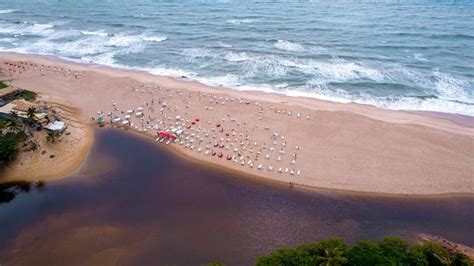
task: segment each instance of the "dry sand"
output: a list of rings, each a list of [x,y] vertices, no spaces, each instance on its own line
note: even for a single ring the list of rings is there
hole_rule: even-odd
[[[300,97],[287,97],[282,95],[257,92],[245,92],[219,87],[211,87],[195,82],[152,75],[142,72],[70,63],[50,57],[0,53],[0,64],[15,86],[36,91],[47,97],[53,96],[63,98],[73,106],[79,108],[81,119],[86,120],[102,111],[107,122],[112,118],[119,118],[123,121],[129,108],[134,110],[129,120],[134,125],[134,129],[155,138],[159,130],[168,130],[173,127],[183,127],[187,132],[180,137],[181,145],[171,142],[170,147],[190,158],[269,179],[306,186],[330,189],[377,193],[424,195],[458,193],[472,194],[474,190],[474,128],[467,125],[472,122],[472,117],[464,117],[465,125],[453,122],[444,117],[423,115],[419,113],[387,110],[365,105],[335,103]],[[19,65],[20,61],[26,62],[20,68],[4,65],[5,61]],[[54,162],[54,167],[64,166],[64,162]],[[143,116],[137,118],[136,114],[141,111]]]
[[[45,131],[37,132],[32,129],[33,137],[38,145],[38,149],[34,151],[26,151],[20,152],[19,156],[12,164],[5,168],[0,173],[0,183],[23,180],[27,181],[48,180],[64,177],[75,171],[81,166],[87,155],[93,143],[93,131],[91,125],[86,121],[80,118],[80,110],[73,108],[66,100],[54,96],[44,95],[40,95],[37,101],[42,103],[46,103],[48,107],[54,109],[58,117],[68,125],[66,132],[54,142],[47,142]]]

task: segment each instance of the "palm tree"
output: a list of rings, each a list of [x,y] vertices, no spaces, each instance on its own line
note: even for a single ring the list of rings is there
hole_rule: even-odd
[[[36,123],[36,115],[37,111],[35,107],[29,107],[27,111],[27,116],[30,123],[32,124]]]
[[[434,253],[432,254],[438,261],[441,265],[452,265],[451,259],[448,253],[447,252],[443,252],[440,254]]]
[[[18,121],[17,117],[13,117],[9,119],[8,120],[7,125],[6,125],[8,129],[12,132],[15,132],[19,130],[20,125]]]
[[[14,110],[11,110],[10,113],[11,119],[13,119],[17,120],[19,116],[18,117],[18,112]]]
[[[322,266],[336,266],[345,264],[348,261],[346,257],[344,257],[344,251],[340,249],[338,248],[340,247],[330,247],[324,250],[325,255],[319,258],[323,261],[319,264]]]

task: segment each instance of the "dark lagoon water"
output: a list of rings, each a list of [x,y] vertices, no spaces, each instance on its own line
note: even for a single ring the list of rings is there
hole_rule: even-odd
[[[220,261],[230,265],[250,265],[258,257],[277,247],[289,246],[329,237],[343,237],[349,242],[365,239],[380,239],[387,234],[409,238],[419,232],[438,234],[457,242],[474,246],[474,197],[428,197],[422,198],[366,196],[292,188],[285,185],[269,183],[211,168],[184,160],[151,141],[112,129],[96,130],[96,142],[85,166],[72,177],[47,183],[39,188],[33,186],[18,193],[11,201],[0,204],[0,265],[42,265],[101,264],[115,262],[122,264],[155,265],[160,264],[197,265],[214,261]]]
[[[237,89],[271,91],[296,96],[300,95],[336,101],[364,103],[392,109],[436,111],[474,116],[474,2],[470,0],[367,0],[349,1],[345,0],[269,1],[185,0],[176,1],[144,0],[125,1],[121,0],[0,0],[0,50],[24,53],[48,54],[83,62],[92,62],[103,65],[144,70],[154,74],[188,77],[210,85],[223,85]]]

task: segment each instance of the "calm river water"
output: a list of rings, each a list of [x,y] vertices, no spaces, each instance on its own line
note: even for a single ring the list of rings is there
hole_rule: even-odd
[[[240,176],[184,160],[151,141],[112,129],[96,130],[96,142],[85,166],[72,177],[47,183],[41,189],[31,185],[27,193],[19,193],[11,201],[0,203],[0,264],[42,265],[101,264],[113,261],[122,264],[165,264],[194,265],[217,261],[232,265],[250,264],[259,256],[281,246],[293,246],[305,242],[338,236],[352,242],[362,239],[380,239],[386,235],[395,235],[409,238],[419,232],[438,234],[457,242],[473,246],[474,197],[435,197],[423,198],[364,196],[293,188]]]

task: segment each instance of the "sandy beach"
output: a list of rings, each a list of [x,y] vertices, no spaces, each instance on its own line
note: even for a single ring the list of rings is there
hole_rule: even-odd
[[[69,175],[75,171],[82,165],[88,154],[93,143],[93,130],[90,124],[81,118],[79,109],[73,108],[67,100],[51,95],[40,95],[36,102],[43,103],[47,103],[49,108],[54,108],[56,115],[69,125],[65,133],[54,143],[47,142],[45,135],[40,132],[33,132],[33,138],[39,143],[39,149],[34,151],[20,152],[18,158],[0,172],[0,183],[16,181],[27,181],[50,180],[64,177]]]
[[[74,153],[74,159],[59,155],[57,161],[49,161],[51,173],[42,173],[45,178],[63,176],[79,167],[92,143],[91,127],[97,124],[96,119],[102,117],[106,124],[113,123],[118,130],[125,128],[139,132],[158,140],[156,145],[165,145],[192,159],[261,177],[293,184],[320,188],[362,192],[413,195],[426,195],[460,193],[469,194],[474,193],[474,130],[471,117],[463,117],[450,120],[450,116],[428,115],[412,112],[387,110],[365,105],[335,103],[300,97],[288,97],[283,95],[249,91],[244,92],[220,87],[210,87],[196,82],[153,75],[143,72],[72,63],[50,57],[4,53],[0,53],[0,65],[5,79],[10,80],[13,85],[38,92],[43,99],[52,99],[78,109],[76,122],[84,128],[75,132],[80,152]],[[29,178],[25,172],[19,172],[3,178],[11,180]],[[172,142],[168,139],[171,134],[178,138]],[[169,134],[158,139],[160,132]],[[22,165],[17,168],[24,171],[27,166]],[[30,169],[35,162],[28,162]]]

